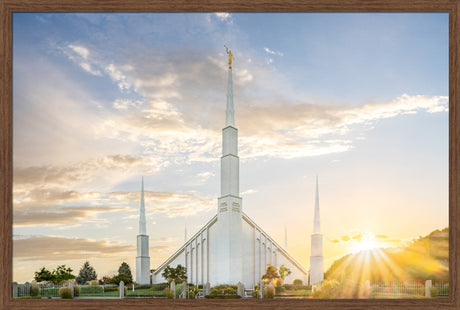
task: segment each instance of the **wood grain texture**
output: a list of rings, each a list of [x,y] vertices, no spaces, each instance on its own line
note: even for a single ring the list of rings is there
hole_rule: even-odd
[[[402,0],[376,1],[334,0],[287,0],[283,1],[275,0],[238,1],[234,0],[193,0],[157,0],[153,1],[141,0],[106,0],[97,2],[85,0],[0,0],[0,124],[0,238],[2,246],[0,254],[0,309],[182,309],[213,309],[217,308],[232,309],[396,309],[460,309],[460,301],[458,287],[460,279],[458,269],[460,256],[459,219],[460,172],[459,168],[460,152],[460,121],[458,87],[460,72],[458,56],[460,43],[460,24],[457,19],[460,6],[460,0],[424,0],[406,1]],[[13,12],[140,12],[140,11],[163,12],[189,11],[194,12],[220,12],[224,11],[239,12],[305,12],[309,11],[320,12],[334,11],[343,12],[449,12],[449,221],[450,297],[446,299],[358,300],[196,300],[110,299],[47,300],[15,300],[11,299],[12,267],[12,96],[12,40],[11,24]]]

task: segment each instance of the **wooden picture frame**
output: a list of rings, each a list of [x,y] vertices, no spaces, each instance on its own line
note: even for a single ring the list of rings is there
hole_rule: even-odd
[[[0,0],[0,48],[1,69],[0,78],[0,196],[1,201],[0,214],[0,239],[2,244],[0,266],[0,309],[136,309],[153,308],[164,309],[168,308],[183,309],[247,308],[268,309],[280,308],[297,309],[460,309],[459,279],[460,252],[458,224],[459,220],[460,182],[460,121],[458,87],[460,72],[460,64],[458,59],[460,38],[460,23],[459,18],[460,0],[417,0],[409,1],[399,0],[377,1],[331,0],[284,0],[228,1],[212,0],[115,0],[95,1],[81,0],[77,1],[63,0]],[[12,133],[12,13],[17,12],[71,12],[182,12],[277,12],[281,11],[288,12],[448,12],[449,16],[449,276],[449,297],[445,299],[347,299],[319,300],[313,299],[291,300],[193,300],[127,299],[113,299],[93,300],[89,299],[71,300],[12,300],[12,293]]]

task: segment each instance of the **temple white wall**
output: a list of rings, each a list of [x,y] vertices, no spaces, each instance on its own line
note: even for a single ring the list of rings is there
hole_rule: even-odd
[[[220,228],[217,216],[213,217],[200,231],[191,238],[175,253],[159,267],[155,271],[153,275],[153,283],[166,282],[160,275],[166,266],[176,267],[179,263],[187,268],[188,283],[203,284],[209,281],[212,286],[223,284],[236,284],[241,281],[247,288],[259,283],[268,263],[278,267],[284,264],[293,273],[285,279],[285,283],[291,283],[295,279],[302,279],[306,284],[307,278],[307,271],[248,217],[243,213],[241,232],[241,261],[228,262],[226,257],[220,253],[221,249],[217,246],[222,237],[219,232]],[[232,274],[222,269],[230,265]]]

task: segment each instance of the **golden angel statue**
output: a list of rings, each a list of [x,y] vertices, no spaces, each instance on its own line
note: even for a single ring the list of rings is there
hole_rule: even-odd
[[[234,59],[234,57],[231,51],[232,50],[227,49],[229,48],[227,47],[224,45],[224,46],[226,49],[226,51],[229,56],[229,67],[231,70],[232,66],[232,59]]]

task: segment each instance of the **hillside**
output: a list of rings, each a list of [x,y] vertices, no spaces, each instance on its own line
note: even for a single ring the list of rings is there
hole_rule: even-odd
[[[430,279],[434,281],[448,282],[448,263],[449,233],[448,228],[441,230],[437,230],[424,237],[420,237],[404,248],[398,249],[375,249],[347,255],[335,261],[325,274],[325,279],[330,280],[334,279],[340,282],[347,280],[362,282],[368,280],[372,283],[380,282],[409,281],[424,281]]]

